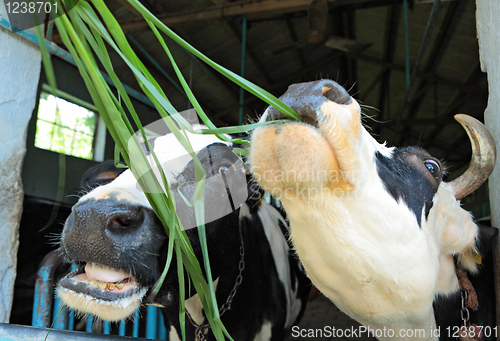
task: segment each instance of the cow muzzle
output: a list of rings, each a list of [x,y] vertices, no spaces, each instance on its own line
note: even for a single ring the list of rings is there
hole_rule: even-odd
[[[347,92],[343,87],[331,80],[322,80],[314,82],[293,84],[280,99],[303,118],[303,122],[292,121],[259,128],[253,131],[250,156],[252,172],[260,184],[274,195],[281,196],[278,192],[285,190],[307,188],[326,189],[339,188],[347,190],[353,187],[352,173],[356,169],[357,149],[362,131],[360,106]],[[260,121],[267,121],[288,118],[274,107],[268,107]]]
[[[66,259],[77,264],[78,268],[70,273],[59,282],[57,294],[67,306],[80,312],[94,315],[109,321],[118,321],[131,315],[140,305],[150,286],[156,279],[158,261],[151,255],[158,254],[164,239],[158,237],[161,226],[153,212],[146,208],[114,200],[98,200],[90,199],[75,206],[71,215],[67,220],[61,237],[61,249]]]

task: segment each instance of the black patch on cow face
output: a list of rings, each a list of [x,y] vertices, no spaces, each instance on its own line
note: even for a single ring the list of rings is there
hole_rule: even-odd
[[[433,198],[438,188],[443,176],[443,169],[440,161],[432,157],[428,152],[423,149],[415,147],[396,148],[390,157],[386,157],[379,152],[375,153],[375,160],[378,174],[387,190],[395,200],[403,200],[406,204],[414,213],[420,227],[422,210],[425,208],[426,219],[433,204]]]
[[[117,168],[115,165],[114,160],[108,160],[104,162],[91,168],[85,172],[82,178],[80,185],[84,190],[89,191],[99,186],[107,184],[114,180],[118,176],[126,170],[126,168]],[[125,165],[124,162],[119,162],[123,165]]]

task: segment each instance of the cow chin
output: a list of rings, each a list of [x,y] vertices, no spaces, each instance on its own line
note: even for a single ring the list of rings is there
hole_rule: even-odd
[[[252,167],[252,174],[262,187],[278,197],[288,196],[294,193],[302,193],[304,189],[319,191],[340,191],[350,190],[355,187],[357,163],[359,158],[359,146],[362,135],[360,116],[360,108],[356,100],[347,105],[336,103],[332,101],[325,101],[315,113],[315,120],[305,117],[305,122],[288,122],[259,128],[252,134],[252,147],[250,151],[250,163]],[[264,120],[271,118],[265,116]]]
[[[88,262],[85,267],[81,266],[76,270],[70,273],[60,281],[57,290],[57,294],[64,304],[82,314],[91,314],[107,321],[119,321],[132,315],[140,305],[142,300],[146,294],[148,288],[142,287],[132,275],[122,270],[119,270],[95,263]]]

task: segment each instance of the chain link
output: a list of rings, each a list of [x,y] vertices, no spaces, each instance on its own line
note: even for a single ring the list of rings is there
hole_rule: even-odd
[[[470,314],[468,309],[467,307],[467,303],[468,295],[467,290],[461,289],[461,314],[462,324],[463,328],[467,328],[467,324],[470,318]]]

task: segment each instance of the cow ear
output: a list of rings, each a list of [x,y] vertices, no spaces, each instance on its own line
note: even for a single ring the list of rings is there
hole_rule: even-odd
[[[98,186],[104,185],[112,181],[127,169],[115,167],[114,160],[108,160],[91,168],[85,172],[83,176],[80,184],[82,188],[88,191]]]

